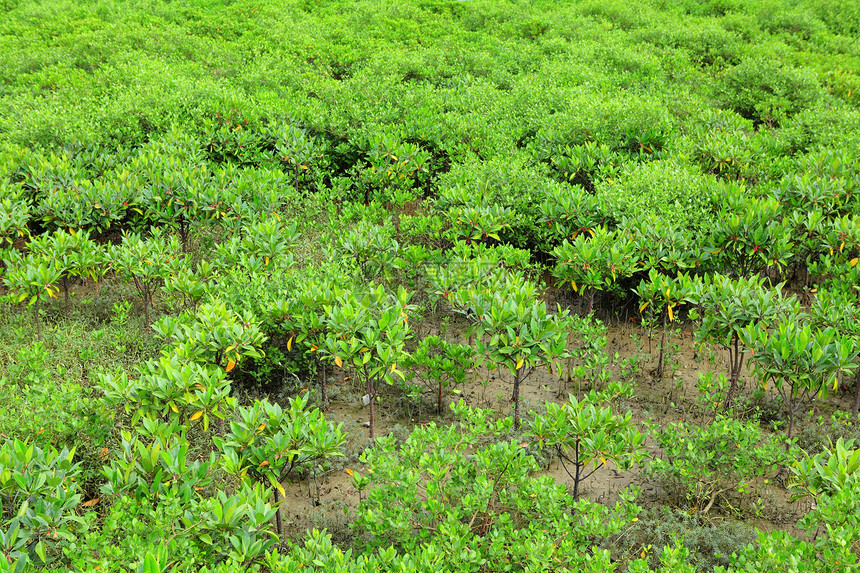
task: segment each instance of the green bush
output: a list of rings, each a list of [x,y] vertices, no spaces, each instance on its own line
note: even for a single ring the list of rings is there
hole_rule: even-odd
[[[809,108],[822,98],[823,91],[814,73],[807,69],[793,67],[772,59],[748,59],[729,69],[718,79],[714,88],[714,95],[718,103],[725,108],[732,109],[745,118],[752,120],[757,124],[779,126],[792,116],[805,109]]]
[[[623,165],[617,178],[603,181],[596,186],[595,195],[602,204],[605,214],[616,221],[634,215],[638,217],[656,216],[671,224],[673,228],[700,231],[707,229],[712,225],[714,209],[711,189],[715,182],[686,164],[672,158],[644,163],[630,163]]]

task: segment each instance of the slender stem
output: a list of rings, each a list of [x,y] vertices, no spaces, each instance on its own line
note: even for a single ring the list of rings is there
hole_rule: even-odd
[[[662,328],[659,353],[657,370],[656,374],[658,379],[662,379],[663,375],[664,351],[665,342],[666,334],[666,324],[667,318],[665,310],[662,315]]]
[[[277,488],[273,486],[273,491],[276,509],[276,526],[279,539],[281,538],[283,530],[281,513],[281,509],[279,505],[279,493]]]
[[[519,431],[520,425],[520,398],[519,394],[521,377],[520,370],[517,370],[514,377],[514,384],[512,397],[512,401],[514,404],[514,429]]]
[[[370,440],[373,441],[375,440],[374,409],[374,392],[373,394],[374,387],[372,377],[367,376],[367,393],[370,399],[369,405],[370,409],[369,418],[369,430]]]
[[[37,295],[35,305],[35,319],[37,331],[37,340],[41,341],[42,339],[41,322],[40,318],[39,305],[40,301]]]
[[[860,420],[858,417],[858,412],[860,409],[860,368],[858,368],[855,375],[855,393],[854,400],[852,408],[852,414],[855,421],[856,426]]]

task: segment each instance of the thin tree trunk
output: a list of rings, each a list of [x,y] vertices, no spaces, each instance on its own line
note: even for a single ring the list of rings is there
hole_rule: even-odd
[[[739,339],[736,333],[733,333],[729,349],[730,359],[730,385],[724,403],[724,409],[726,410],[730,408],[733,400],[740,374],[740,370],[742,365],[742,358],[739,353]]]
[[[273,487],[274,498],[275,502],[276,510],[276,525],[279,541],[281,540],[283,528],[282,524],[281,509],[279,505],[279,493],[277,488]]]
[[[662,380],[663,374],[664,349],[666,334],[666,313],[664,312],[662,316],[662,328],[660,346],[658,361],[657,372],[657,378]]]
[[[520,425],[520,377],[520,371],[517,369],[514,379],[514,385],[513,389],[512,400],[514,403],[514,429],[519,431]]]
[[[64,294],[65,310],[66,317],[68,320],[70,313],[70,302],[69,295],[70,281],[68,277],[64,277],[61,279],[61,283],[64,290]]]
[[[145,332],[149,333],[150,329],[150,302],[149,289],[145,285],[144,290],[144,300],[145,322]]]
[[[326,370],[325,363],[320,360],[322,377],[321,380],[321,394],[322,408],[324,412],[328,410],[327,383],[326,378]]]
[[[437,414],[441,416],[442,412],[442,385],[441,378],[438,382],[437,408]]]
[[[858,423],[858,411],[860,411],[860,369],[859,367],[855,375],[855,393],[854,400],[852,408],[852,414],[854,418],[856,426]]]
[[[371,377],[367,377],[367,392],[370,400],[369,405],[369,430],[370,440],[375,441],[374,409],[374,405],[373,382]]]
[[[789,420],[789,424],[787,432],[787,437],[788,441],[785,448],[790,449],[790,441],[792,436],[794,417],[793,404],[789,403],[788,405],[789,411],[788,410]]]
[[[40,301],[38,297],[36,297],[35,308],[35,319],[37,331],[37,340],[41,341],[42,339],[41,323],[40,319],[39,306]]]

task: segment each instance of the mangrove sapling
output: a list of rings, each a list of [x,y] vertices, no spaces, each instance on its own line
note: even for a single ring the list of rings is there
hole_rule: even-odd
[[[595,383],[601,380],[606,380],[610,375],[608,368],[610,357],[606,352],[608,328],[601,320],[569,314],[567,327],[568,331],[568,355],[565,359],[567,374],[566,378],[561,378],[557,397],[562,398],[564,382],[576,381],[578,393],[582,391],[582,382],[589,381],[592,389],[596,389]]]
[[[176,229],[183,253],[188,252],[188,245],[192,227],[205,216],[202,207],[202,190],[204,182],[208,182],[209,174],[204,167],[196,166],[192,167],[182,166],[175,158],[161,156],[156,159],[159,165],[151,167],[148,173],[149,181],[142,191],[141,198],[145,221],[154,227],[165,226]]]
[[[251,312],[245,310],[241,315],[227,308],[225,303],[217,299],[199,306],[196,311],[186,311],[177,317],[166,316],[159,320],[154,327],[155,332],[172,346],[161,352],[167,355],[175,354],[188,361],[223,367],[226,372],[230,372],[243,357],[262,358],[260,348],[266,339],[266,335],[261,331],[258,322]]]
[[[623,414],[615,412],[609,402],[617,396],[619,392],[629,393],[629,388],[615,387],[600,393],[592,391],[580,401],[571,394],[568,402],[560,405],[547,401],[545,415],[535,414],[528,433],[535,437],[541,449],[548,448],[554,450],[567,474],[573,481],[573,498],[577,499],[581,490],[581,484],[609,461],[617,467],[625,470],[642,460],[645,454],[644,437],[634,426],[630,412]]]
[[[772,382],[779,394],[788,417],[787,439],[791,441],[796,414],[820,395],[825,395],[830,386],[835,390],[840,372],[851,372],[857,367],[855,360],[860,352],[855,349],[849,338],[839,333],[833,328],[818,329],[808,324],[802,324],[798,315],[790,315],[780,319],[779,323],[770,330],[754,324],[749,325],[739,333],[744,343],[755,350],[752,359],[753,373],[766,388],[768,381]]]
[[[162,230],[153,227],[151,236],[147,239],[136,233],[125,233],[122,244],[111,246],[109,253],[110,265],[118,275],[126,280],[131,280],[135,286],[144,303],[145,331],[149,333],[151,322],[150,311],[154,295],[171,274],[176,254],[180,249],[179,243],[175,236],[166,241]]]
[[[810,315],[813,325],[819,328],[833,328],[845,337],[845,341],[850,343],[853,348],[860,339],[860,326],[855,319],[855,313],[860,302],[854,289],[844,291],[840,290],[832,290],[821,288],[816,294],[816,298],[810,310]],[[860,367],[855,372],[855,394],[852,406],[852,414],[856,424],[860,402]],[[833,287],[838,288],[843,285],[839,284]]]
[[[326,333],[325,344],[318,349],[324,358],[339,367],[354,367],[357,377],[365,384],[367,404],[369,408],[369,434],[372,441],[375,437],[375,406],[379,381],[393,385],[393,375],[404,378],[403,374],[397,367],[405,357],[405,342],[411,335],[407,314],[411,307],[407,304],[412,294],[400,287],[395,295],[387,294],[382,286],[375,287],[371,285],[367,293],[359,296],[353,291],[345,292],[330,306],[326,307],[328,329]]]
[[[696,241],[692,231],[686,228],[678,229],[673,222],[665,220],[655,215],[622,219],[620,227],[633,242],[635,250],[643,268],[649,270],[654,269],[666,275],[673,275],[686,269],[692,269],[699,266],[707,260],[711,254],[707,248]]]
[[[793,244],[790,240],[789,222],[782,217],[782,208],[775,198],[752,198],[746,190],[738,186],[730,186],[728,194],[720,199],[724,202],[711,235],[711,242],[713,257],[727,273],[735,273],[740,278],[748,278],[770,266],[784,267],[793,253]]]
[[[3,283],[9,290],[7,297],[11,302],[16,303],[27,301],[27,305],[34,307],[34,317],[36,328],[37,339],[42,341],[42,329],[40,313],[40,304],[50,298],[55,298],[59,289],[56,285],[61,280],[62,272],[52,261],[34,254],[23,256],[16,251],[9,250],[4,261],[6,268],[3,278]]]
[[[580,234],[589,233],[600,225],[604,223],[606,217],[600,211],[600,201],[581,187],[573,186],[572,188],[554,189],[549,190],[545,199],[539,206],[541,215],[538,221],[541,225],[539,234],[543,236],[548,250],[559,245],[564,239],[575,237]]]
[[[426,385],[432,389],[436,399],[437,415],[443,415],[444,390],[462,383],[465,379],[474,362],[475,350],[474,346],[450,343],[437,335],[430,335],[421,339],[416,349],[404,364],[405,369],[415,369]]]
[[[364,281],[374,280],[380,277],[390,281],[390,271],[397,266],[397,257],[400,247],[397,241],[393,237],[394,229],[390,219],[379,225],[363,221],[353,229],[347,232],[340,240],[338,248],[339,255],[353,260],[360,271],[360,279]]]
[[[470,338],[474,338],[476,351],[497,368],[506,367],[513,378],[512,402],[514,406],[514,429],[520,429],[520,386],[539,366],[546,366],[550,372],[555,364],[557,375],[561,375],[562,368],[559,361],[567,356],[567,334],[570,328],[568,311],[557,307],[556,314],[550,314],[544,301],[535,300],[534,286],[522,279],[512,277],[503,290],[477,291],[474,295],[477,324],[470,329]]]
[[[294,300],[282,303],[282,315],[284,327],[290,329],[289,337],[294,335],[296,344],[302,343],[306,353],[311,355],[320,375],[320,388],[321,404],[324,411],[328,409],[327,381],[326,362],[318,351],[325,343],[328,328],[326,308],[333,304],[337,298],[344,295],[345,291],[337,284],[337,280],[326,275],[318,281],[307,282],[302,285],[302,289]]]
[[[59,284],[64,293],[65,313],[67,318],[70,313],[69,289],[77,280],[87,278],[95,282],[107,271],[105,256],[102,249],[91,239],[89,230],[73,231],[67,232],[58,228],[54,233],[40,236],[35,238],[28,244],[28,248],[36,255],[46,260],[51,260],[61,272]]]
[[[718,343],[729,352],[729,387],[723,402],[724,409],[731,407],[738,384],[745,356],[749,349],[740,336],[741,332],[751,324],[766,328],[780,316],[786,314],[798,304],[796,300],[785,298],[782,293],[782,283],[769,289],[764,278],[753,277],[733,279],[723,275],[715,274],[701,279],[697,277],[683,282],[687,293],[686,300],[696,307],[689,312],[690,319],[700,321],[696,334],[699,340]]]
[[[664,368],[664,358],[666,342],[666,332],[667,322],[674,322],[676,316],[674,309],[685,302],[689,292],[690,279],[688,275],[679,273],[675,279],[660,274],[656,269],[652,268],[649,272],[648,281],[642,280],[634,292],[639,298],[641,303],[639,308],[640,314],[650,307],[648,324],[653,324],[654,313],[658,316],[662,324],[658,360],[655,375],[657,379],[662,379]]]
[[[603,226],[577,234],[571,243],[566,238],[561,245],[552,250],[552,254],[557,261],[552,273],[559,280],[559,284],[570,284],[574,291],[587,297],[586,315],[590,315],[593,309],[595,292],[609,289],[617,280],[632,275],[638,264],[638,256],[633,241],[623,233],[609,230]]]
[[[31,217],[31,204],[24,196],[23,189],[11,186],[3,180],[0,184],[0,249],[11,246],[17,237],[23,237],[28,233],[27,224]]]
[[[325,168],[326,156],[324,142],[320,142],[308,135],[306,131],[293,125],[285,124],[276,124],[270,127],[270,135],[273,139],[278,160],[293,174],[294,190],[296,197],[300,196],[300,183],[307,183],[311,181],[316,170]]]
[[[718,501],[728,501],[730,492],[744,493],[750,490],[752,480],[770,472],[777,466],[787,463],[793,454],[781,445],[780,440],[763,432],[756,421],[741,421],[731,417],[719,415],[711,423],[701,426],[677,422],[664,426],[650,425],[651,432],[666,457],[654,458],[648,466],[647,475],[659,478],[668,492],[676,493],[702,514],[710,511]]]
[[[286,496],[282,484],[294,471],[309,470],[314,465],[335,457],[343,457],[342,450],[346,439],[340,423],[336,426],[326,421],[322,412],[318,408],[308,409],[308,393],[303,393],[290,401],[287,409],[264,400],[256,402],[249,407],[237,408],[237,420],[230,422],[229,432],[222,438],[214,438],[215,445],[222,451],[222,464],[227,471],[243,478],[248,474],[257,482],[268,482],[272,489],[276,506],[279,502],[279,496]],[[278,536],[282,535],[283,527],[279,510],[276,515]]]

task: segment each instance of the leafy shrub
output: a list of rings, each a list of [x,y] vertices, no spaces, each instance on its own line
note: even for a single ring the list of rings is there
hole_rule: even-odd
[[[361,458],[368,472],[353,475],[353,483],[364,498],[360,503],[353,526],[368,548],[392,548],[418,556],[431,548],[447,567],[467,570],[481,563],[502,566],[506,563],[517,564],[527,570],[541,570],[546,555],[553,555],[555,568],[590,569],[607,560],[607,553],[588,549],[593,541],[621,530],[640,510],[626,497],[614,507],[606,507],[584,500],[574,503],[562,487],[546,476],[536,477],[537,465],[521,444],[508,438],[512,425],[511,417],[492,422],[489,411],[470,409],[461,402],[453,408],[463,421],[448,427],[438,427],[434,424],[416,428],[399,449],[392,438],[382,437]]]
[[[719,79],[715,87],[715,96],[722,106],[733,110],[758,124],[778,125],[797,113],[808,108],[823,96],[823,91],[815,75],[809,70],[791,67],[773,60],[759,59],[747,59],[725,72]]]
[[[617,178],[603,181],[596,186],[595,195],[607,216],[618,221],[634,214],[638,217],[657,216],[678,229],[703,230],[709,228],[713,220],[714,207],[711,198],[711,184],[708,178],[675,159],[664,159],[645,163],[628,163],[623,165]]]
[[[763,433],[755,422],[743,422],[735,419],[719,416],[711,423],[701,427],[690,426],[682,422],[674,423],[665,428],[652,427],[657,443],[663,448],[666,458],[653,460],[647,469],[650,475],[658,477],[670,494],[684,499],[703,514],[707,513],[718,501],[729,502],[735,493],[744,494],[749,492],[754,479],[772,471],[790,458],[780,441]]]
[[[640,556],[644,550],[649,565],[656,568],[660,554],[654,549],[670,545],[677,539],[682,539],[684,547],[690,551],[689,562],[699,571],[703,573],[713,571],[716,566],[729,566],[731,554],[747,544],[753,544],[758,540],[755,530],[746,524],[728,520],[715,522],[681,509],[665,507],[649,508],[638,515],[639,519],[625,535],[613,538],[607,546],[621,559],[625,556]]]

